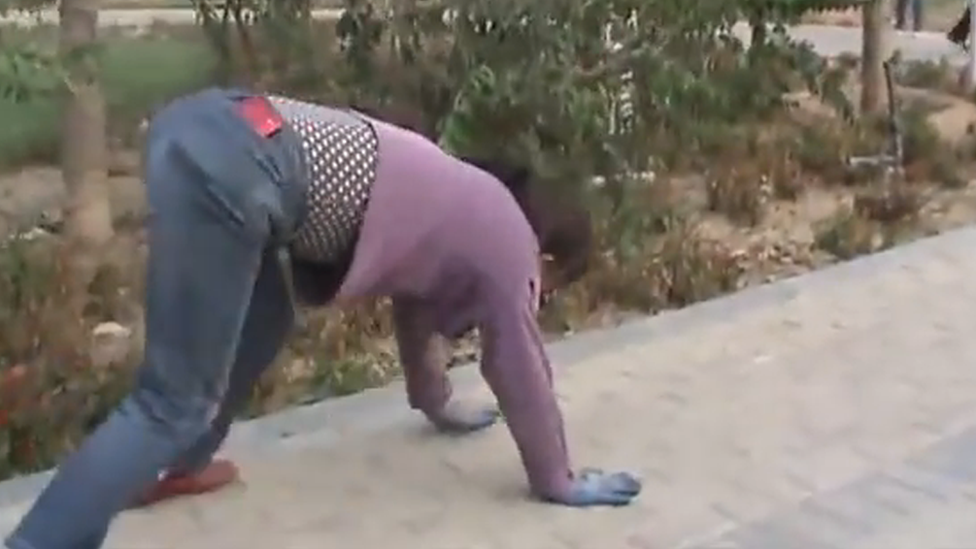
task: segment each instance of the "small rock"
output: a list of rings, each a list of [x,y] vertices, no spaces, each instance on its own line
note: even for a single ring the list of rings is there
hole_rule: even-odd
[[[312,378],[315,372],[316,366],[313,360],[306,358],[300,358],[292,360],[284,370],[285,376],[288,382],[293,382]]]
[[[133,344],[132,340],[133,330],[116,322],[105,322],[96,326],[92,332],[92,341],[90,357],[92,367],[100,369],[122,363],[131,352]]]

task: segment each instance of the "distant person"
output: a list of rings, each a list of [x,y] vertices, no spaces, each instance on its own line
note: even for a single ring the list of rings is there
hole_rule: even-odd
[[[626,505],[641,491],[641,483],[627,472],[572,471],[550,368],[536,316],[543,293],[579,277],[585,270],[590,240],[589,221],[582,206],[564,208],[541,194],[529,172],[488,161],[465,161],[448,155],[423,136],[354,111],[229,90],[212,89],[173,101],[150,121],[144,162],[149,205],[145,356],[132,392],[61,467],[6,543],[8,549],[96,549],[102,546],[112,519],[127,507],[220,488],[238,478],[232,462],[213,459],[255,383],[283,347],[294,319],[295,304],[327,305],[380,297],[392,297],[395,331],[410,403],[442,432],[466,433],[492,426],[500,415],[496,406],[475,406],[453,398],[444,365],[432,351],[437,337],[456,338],[478,327],[482,343],[481,372],[493,392],[518,449],[533,493],[543,501],[570,506]],[[326,462],[315,474],[332,475]],[[397,472],[376,469],[376,477]]]
[[[962,15],[947,35],[949,40],[961,47],[967,48],[967,44],[970,34],[970,21],[971,19],[970,8],[967,6]]]
[[[896,0],[896,22],[895,26],[897,30],[906,30],[907,22],[909,14],[911,10],[912,30],[916,32],[922,31],[923,19],[923,0]]]

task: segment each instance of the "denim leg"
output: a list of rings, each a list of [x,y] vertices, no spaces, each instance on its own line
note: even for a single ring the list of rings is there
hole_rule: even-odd
[[[913,30],[917,32],[921,31],[924,20],[923,17],[923,0],[911,0],[913,24]]]
[[[147,341],[144,361],[132,392],[61,467],[6,543],[12,549],[98,549],[103,543],[110,521],[158,478],[158,474],[206,432],[224,395],[228,374],[269,237],[269,201],[275,186],[255,148],[241,147],[236,133],[227,134],[227,130],[245,126],[228,118],[231,109],[205,102],[169,110],[157,129],[151,128],[145,164],[150,209],[146,315]]]
[[[208,430],[170,469],[174,473],[187,474],[199,471],[208,465],[228,434],[232,422],[246,405],[255,384],[283,347],[294,322],[294,310],[289,298],[280,266],[272,250],[267,250],[248,310],[227,390],[219,412]]]
[[[908,7],[909,0],[896,0],[895,6],[896,16],[895,28],[899,30],[904,30],[908,14]]]

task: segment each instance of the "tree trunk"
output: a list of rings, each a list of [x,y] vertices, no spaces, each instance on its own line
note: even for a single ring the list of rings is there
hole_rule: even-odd
[[[61,165],[68,196],[68,202],[65,214],[66,235],[71,251],[70,266],[77,269],[73,277],[85,285],[95,273],[105,246],[113,236],[113,231],[107,184],[107,150],[105,101],[99,84],[98,63],[92,48],[97,43],[98,0],[60,0],[60,49],[68,77],[68,85],[64,96],[61,141]]]
[[[751,33],[750,49],[754,48],[758,48],[766,44],[767,36],[767,30],[766,21],[761,17],[757,15],[750,19]]]
[[[870,114],[877,113],[885,103],[885,85],[883,68],[884,54],[884,39],[888,24],[885,8],[888,3],[883,0],[870,0],[863,5],[861,77],[862,82],[861,109],[863,114]]]

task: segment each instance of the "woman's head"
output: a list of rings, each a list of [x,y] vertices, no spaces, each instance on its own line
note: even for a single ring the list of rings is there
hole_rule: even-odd
[[[543,269],[543,287],[547,291],[572,283],[584,275],[588,266],[592,245],[592,230],[589,214],[578,200],[574,200],[573,193],[558,194],[545,190],[535,179],[529,170],[521,166],[499,161],[470,158],[461,159],[491,174],[509,190],[518,203],[537,237],[544,262]]]
[[[518,203],[537,237],[543,257],[543,284],[546,291],[574,282],[586,272],[592,244],[591,222],[587,211],[571,193],[558,194],[545,191],[530,171],[524,167],[508,162],[467,157],[460,157],[464,161],[491,174],[509,190]],[[378,109],[358,104],[355,109],[366,115],[411,130],[436,142],[436,132],[419,109],[400,104],[387,104]]]

